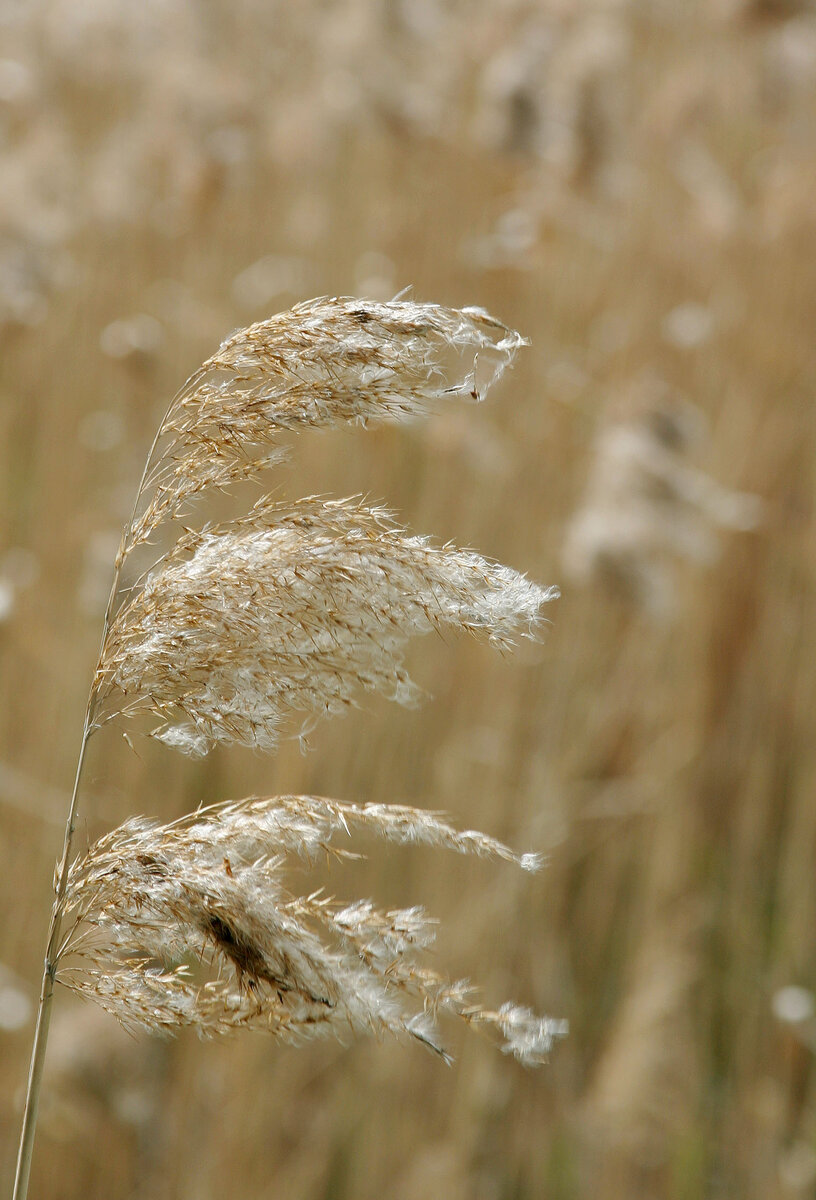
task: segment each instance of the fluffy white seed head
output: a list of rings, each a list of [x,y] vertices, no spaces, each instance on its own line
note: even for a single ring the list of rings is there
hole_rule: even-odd
[[[327,715],[342,712],[366,692],[378,692],[406,705],[415,702],[420,693],[403,666],[404,647],[410,636],[458,628],[503,647],[538,630],[544,604],[554,595],[514,571],[474,553],[405,534],[382,509],[370,509],[360,502],[308,499],[289,507],[263,502],[240,520],[182,540],[120,609],[107,636],[96,681],[98,704],[131,714],[148,711],[163,719],[155,735],[187,753],[202,753],[219,741],[272,749],[292,714]]]
[[[371,1032],[412,1038],[445,1056],[436,1027],[436,1014],[447,1011],[502,1035],[505,1050],[529,1065],[545,1060],[553,1039],[565,1033],[562,1023],[540,1018],[515,1005],[505,1005],[496,1012],[478,1006],[466,981],[451,982],[421,962],[421,954],[433,941],[435,924],[419,906],[382,912],[369,900],[341,903],[317,894],[294,898],[282,885],[286,859],[291,853],[311,859],[319,852],[343,853],[334,841],[359,825],[391,841],[417,841],[530,866],[529,855],[519,856],[500,843],[475,831],[459,832],[434,814],[403,807],[349,805],[323,799],[290,796],[217,805],[163,826],[136,817],[101,839],[71,868],[63,912],[66,931],[59,978],[115,1015],[127,1026],[168,1033],[190,1025],[206,1036],[247,1027],[263,1029],[284,1040]]]

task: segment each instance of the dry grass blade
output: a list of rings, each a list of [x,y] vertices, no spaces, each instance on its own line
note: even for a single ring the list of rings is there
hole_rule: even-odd
[[[61,953],[77,955],[77,965],[64,967],[60,978],[110,1011],[126,1025],[167,1032],[190,1025],[206,1036],[254,1027],[286,1040],[370,1032],[413,1038],[445,1056],[434,1024],[437,1012],[449,1012],[501,1034],[506,1051],[528,1065],[544,1061],[553,1040],[566,1032],[562,1022],[539,1018],[516,1005],[505,1005],[495,1012],[475,1004],[471,987],[464,981],[450,982],[418,961],[416,955],[433,940],[434,924],[420,907],[380,912],[368,901],[342,904],[319,895],[293,898],[285,892],[281,878],[287,853],[308,857],[332,849],[332,838],[358,824],[391,841],[416,841],[512,861],[530,870],[538,864],[534,855],[516,855],[501,843],[472,831],[460,833],[434,815],[403,807],[346,805],[330,800],[291,796],[218,805],[165,826],[135,818],[101,839],[71,868],[64,907],[66,934]]]

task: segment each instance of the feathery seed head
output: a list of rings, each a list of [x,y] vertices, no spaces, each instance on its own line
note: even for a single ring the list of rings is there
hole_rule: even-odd
[[[369,421],[402,420],[425,411],[430,403],[452,395],[479,400],[526,341],[480,308],[456,310],[404,300],[383,304],[355,298],[323,298],[309,301],[232,334],[189,380],[171,405],[159,432],[141,503],[122,544],[122,558],[147,541],[162,523],[179,518],[193,498],[208,490],[258,476],[265,467],[285,456],[274,444],[282,431]]]
[[[273,749],[290,714],[337,714],[358,701],[359,693],[376,691],[407,705],[421,694],[403,668],[403,649],[411,635],[455,628],[504,647],[536,632],[544,604],[557,593],[477,554],[406,535],[383,510],[368,508],[358,501],[322,501],[312,499],[289,507],[263,502],[242,519],[184,538],[156,567],[116,615],[105,641],[95,684],[99,711],[151,712],[163,720],[155,736],[190,753],[202,753],[219,741]]]
[[[474,1004],[472,989],[465,981],[449,982],[416,958],[434,939],[434,922],[418,907],[381,912],[368,900],[342,904],[317,894],[293,898],[284,891],[281,878],[287,854],[310,857],[333,848],[332,838],[360,825],[391,841],[415,841],[531,866],[527,855],[519,856],[495,840],[474,831],[459,832],[433,814],[404,807],[344,804],[324,799],[292,796],[216,805],[163,827],[137,817],[101,839],[71,868],[64,910],[67,933],[60,954],[72,953],[77,965],[63,967],[59,978],[116,1015],[126,1025],[168,1032],[190,1025],[206,1036],[243,1027],[264,1029],[284,1040],[371,1032],[407,1036],[445,1056],[434,1024],[437,1012],[446,1011],[502,1034],[505,1050],[529,1065],[542,1061],[565,1026],[509,1004],[494,1012]]]
[[[747,531],[760,525],[764,506],[758,497],[730,490],[692,464],[689,455],[706,430],[701,413],[692,405],[677,398],[652,378],[645,378],[635,390],[638,402],[633,412],[615,413],[603,423],[597,439],[592,470],[583,501],[568,524],[563,553],[564,568],[576,583],[600,583],[606,590],[658,617],[671,617],[673,605],[670,569],[673,558],[706,565],[718,556],[718,535],[721,530]]]

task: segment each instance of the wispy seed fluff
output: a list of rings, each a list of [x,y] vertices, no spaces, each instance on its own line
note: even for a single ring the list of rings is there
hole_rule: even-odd
[[[557,593],[477,554],[406,534],[385,510],[354,500],[305,499],[285,506],[265,497],[238,520],[185,533],[113,607],[94,685],[94,719],[149,712],[161,720],[153,735],[189,754],[203,754],[219,742],[272,750],[290,719],[299,715],[301,733],[316,716],[339,713],[370,691],[410,704],[419,693],[403,667],[404,645],[412,635],[459,628],[503,648],[538,631],[544,604]],[[132,521],[124,533],[119,565],[163,523],[180,518],[194,495],[258,473],[276,455],[275,438],[280,430],[372,419],[399,419],[422,411],[430,400],[449,394],[477,396],[509,363],[523,339],[480,309],[458,311],[404,301],[383,304],[322,298],[233,334],[193,377],[172,404],[156,440]]]
[[[331,840],[363,825],[387,840],[420,842],[513,862],[529,870],[538,867],[537,856],[518,856],[500,843],[475,831],[459,832],[433,814],[398,806],[354,805],[300,796],[220,804],[164,826],[136,818],[101,839],[71,869],[64,907],[63,982],[96,1001],[128,1026],[169,1033],[188,1025],[207,1036],[247,1027],[262,1029],[283,1040],[370,1033],[412,1038],[447,1058],[436,1029],[436,1015],[444,1011],[501,1035],[504,1050],[530,1066],[545,1060],[554,1039],[566,1033],[565,1023],[538,1017],[518,1005],[504,1004],[496,1012],[479,1006],[467,981],[450,982],[418,960],[434,937],[434,922],[418,907],[380,912],[368,900],[344,904],[317,894],[295,898],[283,888],[282,875],[287,854],[312,859],[321,852],[343,853]]]
[[[285,455],[276,442],[282,431],[407,418],[425,411],[430,403],[450,395],[480,399],[526,341],[480,308],[457,310],[405,300],[382,304],[355,298],[319,298],[233,333],[190,379],[174,400],[159,431],[143,495],[123,545],[123,555],[146,541],[159,525],[180,515],[191,497],[254,476]]]
[[[472,552],[432,544],[427,538],[405,535],[384,511],[355,502],[309,499],[288,508],[264,502],[240,520],[186,538],[152,573],[115,619],[105,644],[98,680],[99,694],[120,693],[132,714],[145,709],[165,719],[154,735],[189,752],[204,752],[219,741],[273,749],[288,714],[330,714],[342,711],[363,691],[377,691],[403,703],[412,703],[418,691],[403,667],[403,649],[410,635],[455,628],[483,637],[500,646],[510,645],[517,636],[535,634],[542,606],[552,595],[517,573]]]

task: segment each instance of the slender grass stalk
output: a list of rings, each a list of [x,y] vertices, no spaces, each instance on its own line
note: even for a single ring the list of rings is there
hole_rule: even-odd
[[[78,803],[79,790],[86,750],[91,731],[89,703],[85,718],[83,733],[65,831],[63,849],[56,876],[55,898],[51,914],[34,1041],[30,1064],[13,1194],[13,1200],[24,1200],[27,1194],[36,1127],[55,982],[63,911],[69,872],[71,849]]]
[[[283,456],[281,431],[414,417],[434,402],[456,397],[479,399],[525,341],[482,310],[324,297],[232,334],[177,393],[157,431],[119,549],[85,721],[55,889],[13,1198],[26,1200],[55,982],[96,1000],[127,1024],[165,1033],[189,1024],[206,1034],[259,1026],[281,1039],[377,1030],[412,1037],[442,1054],[433,1023],[438,1010],[499,1033],[508,1051],[528,1064],[542,1061],[562,1026],[510,1003],[494,1011],[475,1004],[469,984],[448,981],[412,958],[432,938],[431,923],[418,908],[380,914],[367,901],[341,906],[315,895],[293,900],[278,885],[286,852],[309,857],[358,823],[393,841],[419,841],[536,867],[536,856],[519,856],[474,830],[458,833],[434,815],[396,806],[356,806],[306,797],[243,801],[214,807],[162,828],[134,818],[72,862],[72,845],[85,752],[92,733],[110,719],[151,715],[160,721],[150,735],[188,754],[204,754],[218,742],[273,749],[288,724],[342,712],[370,690],[409,704],[419,693],[403,667],[403,647],[410,636],[454,627],[503,648],[537,631],[543,605],[557,593],[473,552],[407,534],[386,511],[354,500],[308,498],[286,506],[264,497],[234,521],[196,528],[188,523],[200,495],[254,479]],[[126,588],[121,581],[135,551],[147,554],[161,532],[171,543]],[[77,955],[80,965],[59,970],[67,952]],[[193,978],[190,962],[213,975]]]
[[[34,1144],[56,976],[60,953],[60,939],[82,775],[88,743],[97,726],[94,721],[95,690],[92,684],[87,701],[76,771],[66,822],[62,852],[55,875],[55,896],[50,920],[34,1037],[25,1097],[23,1118],[15,1176],[13,1200],[25,1200],[27,1195]],[[133,523],[136,509],[155,450],[159,435],[159,430],[150,449],[138,490],[133,513],[123,532],[119,551],[114,565],[113,578],[103,621],[101,647],[105,644],[115,603],[119,592],[121,572],[128,530]]]

